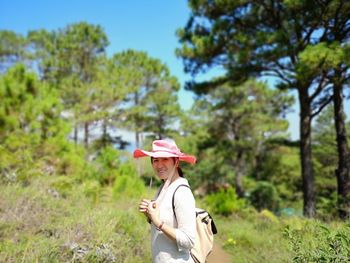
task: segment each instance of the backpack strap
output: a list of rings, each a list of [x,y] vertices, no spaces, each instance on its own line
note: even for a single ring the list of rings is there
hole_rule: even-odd
[[[189,189],[191,188],[187,185],[185,184],[181,184],[179,185],[178,185],[176,189],[174,191],[172,198],[172,206],[173,212],[176,220],[177,222],[177,219],[175,211],[175,206],[174,202],[175,194],[179,187],[184,186],[189,188]]]
[[[207,211],[203,210],[204,211],[196,211],[196,218],[199,214],[206,213],[211,220],[211,226],[213,234],[217,234],[218,231],[217,230],[216,226],[212,217]],[[189,186],[185,184],[182,184],[178,186],[177,187],[174,191],[172,198],[172,207],[175,219],[177,222],[177,219],[175,211],[175,206],[174,202],[175,194],[179,187],[184,186],[190,188]],[[207,224],[209,224],[208,223],[204,217],[202,220],[202,222],[203,222]]]

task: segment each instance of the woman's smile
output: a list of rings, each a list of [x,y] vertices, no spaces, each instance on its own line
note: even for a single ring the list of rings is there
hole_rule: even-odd
[[[169,171],[170,171],[175,168],[175,163],[173,158],[153,158],[152,163],[154,169],[158,176],[162,179],[166,179],[169,175]]]

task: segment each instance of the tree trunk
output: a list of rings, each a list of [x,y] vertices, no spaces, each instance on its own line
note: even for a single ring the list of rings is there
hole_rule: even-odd
[[[140,146],[140,134],[137,130],[135,133],[135,138],[136,148],[139,148]]]
[[[238,197],[243,198],[244,196],[244,190],[243,186],[242,181],[243,174],[239,171],[236,173],[235,180],[235,190]]]
[[[311,137],[311,106],[307,88],[299,88],[298,91],[300,107],[300,147],[301,165],[301,169],[303,185],[303,193],[304,205],[303,210],[304,216],[311,218],[315,216],[316,212],[315,205],[314,179],[313,170],[312,160]]]
[[[76,145],[78,142],[78,128],[76,124],[74,127],[74,134],[73,139]]]
[[[87,148],[89,144],[89,124],[90,123],[86,122],[84,124],[84,142],[85,148]]]
[[[139,130],[140,126],[139,115],[136,115],[135,118],[135,140],[136,148],[139,148],[140,146],[140,135]],[[134,95],[134,104],[136,107],[139,106],[139,96],[138,92],[135,92]]]
[[[243,174],[244,174],[243,170],[244,168],[243,151],[241,150],[239,150],[235,164],[235,187],[236,193],[238,197],[243,198],[244,196],[244,189],[242,181]]]
[[[108,120],[104,119],[102,125],[102,147],[106,147],[107,145],[107,121]]]
[[[338,166],[335,172],[337,178],[338,190],[338,207],[339,217],[342,219],[346,219],[350,218],[350,183],[349,164],[350,160],[349,153],[349,149],[347,141],[343,100],[343,89],[341,84],[333,84],[333,95],[334,115],[336,134],[337,147],[338,155]]]

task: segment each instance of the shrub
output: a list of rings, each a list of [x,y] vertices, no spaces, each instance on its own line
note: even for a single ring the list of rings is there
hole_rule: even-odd
[[[265,219],[269,221],[274,223],[278,223],[279,221],[277,217],[270,211],[266,209],[264,209],[260,212],[260,216]]]
[[[123,164],[118,168],[116,178],[113,187],[113,197],[116,198],[124,197],[129,198],[141,198],[145,191],[145,186],[143,180],[138,176],[135,167],[129,162],[127,162]]]
[[[216,213],[217,214],[221,214],[226,216],[234,212],[236,212],[244,208],[245,204],[244,200],[242,199],[238,199],[237,195],[232,187],[231,187],[226,190],[221,189],[219,192],[211,194],[206,197],[205,201],[209,208],[208,209],[212,212]]]
[[[111,185],[113,184],[121,162],[120,159],[119,151],[110,146],[107,147],[103,148],[99,154],[96,159],[96,163],[98,167],[98,168],[94,177],[95,179],[99,181],[101,185]]]
[[[83,192],[86,196],[91,198],[94,202],[95,204],[98,200],[101,192],[101,187],[99,182],[95,180],[87,180],[82,183]]]
[[[50,185],[53,188],[52,191],[57,191],[61,196],[66,197],[71,192],[74,187],[76,183],[74,179],[72,177],[66,176],[58,176],[53,178],[52,181]]]
[[[326,197],[324,197],[320,196],[317,200],[317,217],[322,220],[326,220],[329,221],[335,218],[337,218],[338,214],[338,207],[339,209],[338,203],[338,199],[337,192],[335,191]]]
[[[36,143],[34,143],[35,139],[35,136],[27,135],[22,132],[13,132],[13,134],[9,135],[0,146],[0,182],[5,183],[13,182],[17,182],[28,183],[31,177],[39,174],[39,170],[37,169],[34,157],[34,150]]]
[[[276,190],[275,186],[268,182],[259,182],[255,188],[250,194],[249,198],[253,206],[260,211],[264,209],[267,209],[271,211],[277,211],[279,207],[280,199]]]
[[[285,230],[285,235],[289,241],[290,246],[290,250],[294,255],[292,262],[298,263],[305,262],[322,262],[326,263],[331,262],[349,262],[350,258],[350,225],[348,224],[336,229],[331,229],[331,227],[318,223],[309,222],[300,230],[293,229],[287,227]]]
[[[85,153],[84,149],[79,148],[75,150],[73,150],[69,149],[68,151],[63,153],[59,160],[58,164],[57,173],[60,175],[66,175],[79,179],[85,179],[86,177],[86,173],[91,170],[87,168],[87,164],[88,165],[85,159]]]

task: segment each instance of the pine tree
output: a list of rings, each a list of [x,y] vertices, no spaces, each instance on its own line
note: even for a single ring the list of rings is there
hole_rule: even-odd
[[[176,53],[184,59],[186,71],[195,75],[214,66],[219,66],[224,70],[224,75],[212,81],[197,83],[193,82],[188,84],[187,88],[200,93],[205,93],[209,89],[229,81],[233,83],[240,83],[252,76],[268,76],[276,78],[279,82],[277,86],[282,89],[297,90],[300,109],[300,147],[304,200],[304,215],[312,217],[316,214],[315,205],[314,178],[312,165],[311,134],[311,120],[330,102],[330,98],[323,100],[329,81],[326,72],[319,73],[303,71],[304,66],[299,56],[307,47],[317,45],[326,39],[329,32],[324,26],[334,23],[334,17],[330,11],[332,6],[339,7],[345,1],[272,1],[268,0],[256,1],[202,1],[194,0],[189,2],[192,13],[190,18],[184,29],[178,31],[179,38],[183,45]],[[340,13],[344,14],[343,18],[348,15],[347,9],[335,8]],[[349,24],[345,20],[345,25]]]

